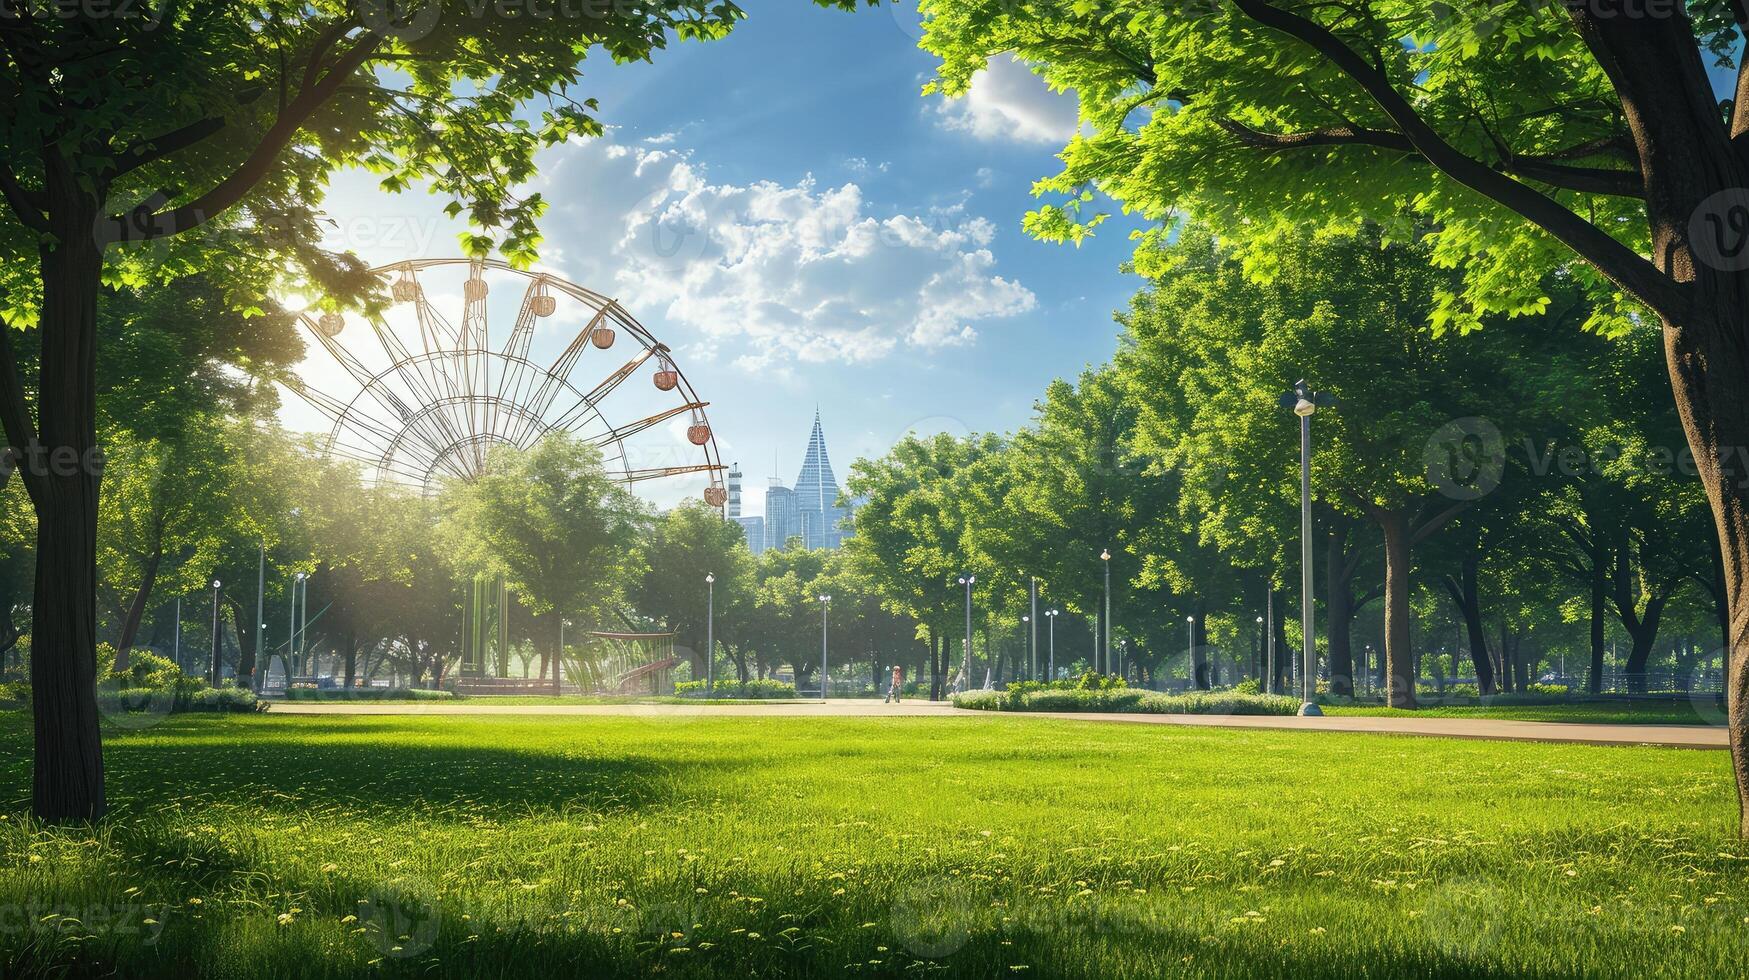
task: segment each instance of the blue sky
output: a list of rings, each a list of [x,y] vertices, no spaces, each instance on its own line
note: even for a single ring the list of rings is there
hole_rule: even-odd
[[[770,0],[753,0],[748,19],[726,41],[674,45],[649,65],[586,61],[582,95],[599,99],[607,137],[545,152],[535,185],[549,203],[542,266],[619,300],[671,348],[709,408],[725,461],[739,461],[746,474],[749,512],[758,513],[767,476],[793,482],[817,404],[840,477],[856,456],[878,455],[907,431],[1008,431],[1026,422],[1047,381],[1110,357],[1116,332],[1110,316],[1140,283],[1118,269],[1130,252],[1126,222],[1114,220],[1080,248],[1035,243],[1019,229],[1033,179],[1056,171],[1055,153],[1075,124],[1073,104],[1006,59],[991,66],[967,98],[950,103],[919,95],[934,62],[917,47],[916,12],[909,4],[848,14]],[[366,175],[340,176],[329,201],[334,241],[376,262],[456,253],[455,226],[441,217],[441,201],[422,194],[381,195]],[[318,350],[306,374],[320,388],[346,389]],[[681,482],[643,488],[661,504],[697,489]],[[292,406],[287,422],[312,429],[321,421]],[[536,355],[564,342],[557,334],[536,340]]]

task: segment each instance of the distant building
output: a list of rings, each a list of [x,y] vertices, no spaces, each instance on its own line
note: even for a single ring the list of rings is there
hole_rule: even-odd
[[[766,527],[764,517],[756,516],[740,516],[732,519],[742,528],[749,550],[755,555],[761,554],[766,549]]]
[[[781,549],[785,547],[789,539],[803,534],[802,520],[795,491],[784,487],[774,477],[765,495],[764,537],[766,549]]]
[[[837,503],[840,492],[825,443],[820,416],[817,410],[802,466],[794,488],[796,505],[802,516],[800,532],[806,548],[839,548],[843,539],[841,524],[849,513]]]
[[[742,515],[742,472],[737,462],[730,466],[727,475],[727,511],[726,516],[731,519],[739,519]]]

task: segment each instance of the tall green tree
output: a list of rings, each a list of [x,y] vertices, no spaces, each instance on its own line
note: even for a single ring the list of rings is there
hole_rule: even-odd
[[[1749,346],[1742,343],[1749,311],[1749,60],[1741,55],[1749,6],[1723,3],[1674,4],[1654,9],[1625,2],[1507,6],[1394,0],[1332,6],[1305,0],[1234,0],[1232,4],[1071,3],[1048,0],[927,0],[924,46],[941,57],[935,89],[959,95],[992,56],[1012,51],[1057,86],[1077,90],[1085,127],[1063,151],[1064,169],[1040,188],[1073,196],[1029,215],[1029,228],[1045,237],[1079,240],[1101,220],[1085,191],[1096,186],[1156,221],[1187,212],[1208,223],[1263,272],[1281,252],[1279,232],[1287,226],[1352,227],[1365,219],[1404,228],[1405,209],[1443,262],[1462,269],[1461,285],[1434,294],[1439,326],[1478,326],[1488,314],[1525,315],[1545,308],[1550,274],[1559,271],[1593,292],[1589,328],[1619,332],[1647,311],[1662,324],[1667,374],[1716,526],[1731,624],[1730,731],[1742,831],[1749,835],[1749,613]],[[1736,70],[1735,92],[1715,89],[1709,62]]]
[[[669,511],[652,523],[640,546],[645,568],[632,587],[629,595],[636,608],[677,633],[682,647],[694,653],[694,677],[705,677],[705,658],[717,658],[707,641],[709,631],[719,643],[729,638],[723,628],[739,624],[739,605],[753,601],[753,557],[746,547],[744,532],[738,524],[725,520],[718,510],[691,501]],[[715,630],[707,630],[707,618],[714,614]],[[714,577],[714,584],[707,590],[706,575]]]
[[[574,618],[584,623],[604,625],[621,605],[633,578],[638,531],[645,518],[638,500],[604,471],[599,448],[574,436],[554,433],[527,450],[496,446],[488,455],[484,472],[470,480],[449,482],[441,490],[442,534],[456,567],[468,573],[498,575],[522,605],[543,622],[535,641],[548,663],[556,649],[560,618]]]

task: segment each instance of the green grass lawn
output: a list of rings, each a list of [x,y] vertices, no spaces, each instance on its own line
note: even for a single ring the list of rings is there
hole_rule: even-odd
[[[21,818],[29,763],[28,724],[16,714],[0,717],[0,783],[9,815],[0,824],[0,975],[544,977],[595,976],[1197,976],[1370,977],[1741,976],[1749,936],[1749,847],[1732,837],[1736,813],[1726,753],[1335,734],[1108,725],[967,712],[937,719],[178,716],[107,742],[114,814],[97,830],[44,830]]]
[[[1354,706],[1326,705],[1323,710],[1330,715],[1410,717],[1491,718],[1513,720],[1582,723],[1687,725],[1724,725],[1723,707],[1708,698],[1693,700],[1605,700],[1543,705],[1429,706],[1410,711],[1374,706]]]

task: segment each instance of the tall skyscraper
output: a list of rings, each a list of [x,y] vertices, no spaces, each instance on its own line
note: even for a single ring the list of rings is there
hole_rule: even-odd
[[[840,523],[847,514],[838,504],[839,490],[825,443],[821,420],[817,410],[802,466],[794,487],[795,504],[801,515],[800,530],[806,548],[838,548],[842,542]]]
[[[766,492],[764,525],[766,549],[783,549],[791,537],[800,537],[803,533],[802,520],[795,491],[782,486],[776,478],[772,478],[771,483]]]

